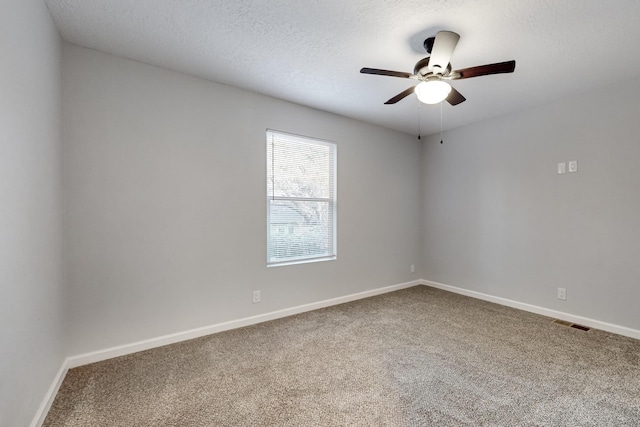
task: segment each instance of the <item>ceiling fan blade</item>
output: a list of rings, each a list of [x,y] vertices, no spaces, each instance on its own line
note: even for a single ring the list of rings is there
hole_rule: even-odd
[[[454,88],[452,87],[450,92],[446,99],[446,100],[450,105],[454,106],[459,104],[465,101],[466,99],[463,95]]]
[[[454,71],[452,74],[457,73],[461,75],[456,79],[462,79],[475,77],[494,74],[507,73],[513,73],[515,69],[516,61],[514,60],[504,62],[491,64],[490,64],[462,69]]]
[[[385,104],[394,104],[403,99],[415,91],[415,87],[412,86],[404,91],[393,97],[384,103]]]
[[[444,73],[450,62],[453,53],[460,38],[460,37],[457,33],[449,31],[439,31],[436,36],[431,52],[431,56],[429,62],[428,67],[430,71],[441,74]]]
[[[360,69],[360,73],[366,74],[381,75],[397,77],[405,78],[409,78],[413,75],[411,73],[386,70],[370,68],[365,68]]]

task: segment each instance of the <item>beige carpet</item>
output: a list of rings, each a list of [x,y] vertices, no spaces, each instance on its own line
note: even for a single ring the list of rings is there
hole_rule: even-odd
[[[130,355],[70,370],[46,419],[44,426],[640,426],[640,341],[594,330],[586,332],[553,323],[551,319],[423,286],[417,287]]]

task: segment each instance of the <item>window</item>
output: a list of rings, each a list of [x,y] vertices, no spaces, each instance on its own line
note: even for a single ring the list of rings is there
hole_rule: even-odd
[[[336,259],[336,165],[337,149],[334,143],[275,131],[267,129],[267,266],[273,266],[325,260]]]

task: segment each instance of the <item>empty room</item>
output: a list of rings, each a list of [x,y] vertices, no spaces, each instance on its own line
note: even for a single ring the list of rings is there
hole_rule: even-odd
[[[640,2],[629,0],[498,1],[452,0],[323,0],[311,2],[242,0],[2,0],[0,18],[0,426],[640,426],[640,37]]]

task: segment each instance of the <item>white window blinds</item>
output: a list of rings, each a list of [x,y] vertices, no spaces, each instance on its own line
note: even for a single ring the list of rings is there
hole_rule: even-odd
[[[267,265],[272,266],[294,263],[335,259],[336,255],[336,144],[305,137],[268,130],[267,139]]]

